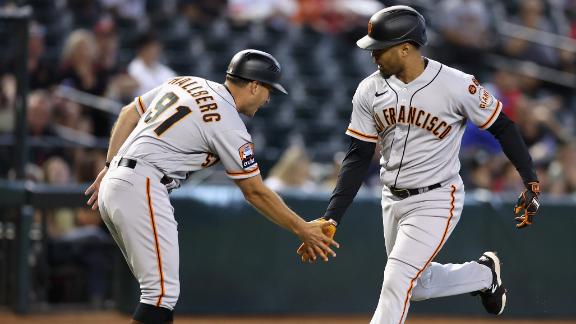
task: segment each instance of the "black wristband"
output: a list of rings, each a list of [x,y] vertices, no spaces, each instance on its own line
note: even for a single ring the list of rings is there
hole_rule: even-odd
[[[106,161],[105,163],[105,167],[109,168],[110,166],[110,161]]]

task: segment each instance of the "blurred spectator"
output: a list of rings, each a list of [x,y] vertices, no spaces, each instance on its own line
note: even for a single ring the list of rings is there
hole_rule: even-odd
[[[176,73],[159,61],[162,53],[162,45],[153,33],[147,33],[140,36],[137,41],[137,57],[132,60],[128,67],[128,72],[131,77],[135,79],[139,86],[136,94],[141,95],[159,85],[168,79],[175,77]]]
[[[489,172],[491,171],[487,163],[486,164],[482,164],[478,163],[472,170],[471,178],[472,182],[472,188],[492,190],[492,181],[495,177]]]
[[[564,1],[553,1],[552,4],[558,9],[561,9],[556,11],[561,18],[559,30],[561,35],[570,38],[572,41],[572,51],[565,49],[559,49],[560,65],[559,69],[567,72],[576,73],[576,53],[574,49],[576,46],[576,1],[572,0],[566,0]]]
[[[104,96],[111,76],[108,71],[97,68],[98,50],[94,36],[90,31],[80,29],[73,32],[67,38],[63,51],[61,65],[60,78],[63,85],[69,86],[88,93],[99,96]],[[109,135],[110,125],[107,113],[95,110],[91,110],[90,115],[95,125],[97,125],[95,135],[103,137]]]
[[[0,136],[4,135],[8,136],[13,131],[15,122],[15,111],[16,89],[16,78],[11,74],[0,74]],[[7,176],[13,162],[12,157],[13,152],[9,146],[0,146],[0,177],[4,177]]]
[[[569,29],[570,27],[569,35],[572,39],[576,39],[576,3],[573,2],[575,1],[571,1],[572,3],[567,6],[567,13],[570,25]],[[571,2],[566,2],[567,4]]]
[[[518,115],[516,122],[528,147],[535,164],[545,164],[554,158],[557,145],[553,134],[547,126],[548,120],[552,117],[546,107],[538,106],[535,107],[530,105],[523,107],[522,114]]]
[[[467,188],[474,189],[500,190],[497,183],[502,176],[504,170],[509,162],[503,153],[496,153],[481,149],[477,149],[475,150],[469,150],[465,152],[461,152],[462,169],[461,173],[464,183]]]
[[[492,23],[491,19],[492,15],[488,8],[488,4],[483,0],[443,0],[439,5],[439,10],[440,16],[436,18],[439,23],[439,27],[443,39],[442,50],[439,54],[443,56],[443,60],[472,74],[479,78],[483,77],[480,73],[484,72],[484,64],[485,52],[488,52],[494,44],[492,33]]]
[[[503,106],[503,110],[513,121],[517,113],[518,106],[522,96],[518,76],[514,71],[502,69],[498,69],[491,75],[491,81],[486,82],[485,85],[486,89],[491,92],[494,96],[500,100]]]
[[[114,16],[118,20],[125,20],[135,24],[137,31],[147,29],[149,26],[148,16],[146,14],[146,0],[99,0],[100,4],[106,11]]]
[[[349,31],[356,28],[360,25],[363,34],[365,34],[368,18],[375,12],[384,7],[381,2],[373,0],[358,0],[353,2],[345,0],[298,0],[298,12],[294,15],[293,19],[296,23],[311,27],[315,31],[323,33],[338,34]]]
[[[554,48],[545,46],[537,42],[536,36],[531,33],[525,33],[524,37],[532,37],[528,40],[523,38],[510,38],[505,41],[504,48],[505,53],[515,58],[532,61],[538,64],[553,67],[557,67],[559,63],[559,58],[558,51]],[[551,22],[545,14],[544,7],[544,3],[540,0],[523,0],[519,2],[519,12],[510,19],[511,22],[519,25],[525,27],[541,31],[552,33],[553,31]]]
[[[217,18],[221,16],[226,10],[227,4],[227,0],[181,0],[180,3],[182,14],[187,17],[190,23],[199,27],[207,27]]]
[[[271,21],[273,25],[284,24],[292,16],[297,12],[297,4],[295,0],[284,0],[280,1],[274,0],[228,0],[228,14],[231,19],[237,22],[249,22],[254,21],[258,22],[267,21]]]
[[[99,18],[102,12],[102,8],[98,0],[82,0],[80,1],[68,1],[67,5],[70,9],[74,18],[74,26],[81,28],[89,28],[94,25]]]
[[[62,98],[55,98],[55,114],[54,119],[57,124],[64,126],[69,128],[76,129],[80,126],[80,122],[82,118],[82,106],[75,102]]]
[[[41,167],[33,163],[27,163],[24,169],[24,180],[34,183],[38,183],[43,181],[44,179],[44,173]],[[16,178],[16,173],[14,169],[13,168],[8,170],[7,171],[6,177],[11,180],[15,180]]]
[[[93,29],[98,50],[98,56],[96,60],[97,63],[101,69],[109,71],[117,71],[118,41],[118,37],[115,24],[111,17],[106,16],[106,17],[100,19],[96,24]]]
[[[496,179],[493,184],[491,190],[495,192],[516,192],[524,190],[525,187],[517,171],[512,163],[508,161],[503,165],[505,166],[501,169],[501,173],[496,176]]]
[[[64,151],[60,148],[51,146],[48,142],[58,136],[54,126],[52,112],[53,114],[53,103],[50,93],[44,90],[35,90],[28,96],[27,121],[28,133],[31,138],[36,140],[36,145],[30,147],[29,161],[40,166],[50,157],[54,155],[62,155]]]
[[[524,139],[530,150],[533,160],[538,164],[546,164],[550,162],[554,159],[558,143],[568,143],[574,141],[569,131],[562,124],[557,121],[554,112],[559,110],[562,105],[561,99],[554,96],[548,96],[537,100],[528,98],[524,100],[524,104],[520,105],[516,121]]]
[[[561,123],[559,121],[556,114],[563,109],[564,102],[560,96],[549,95],[532,103],[533,109],[533,113],[538,121],[549,130],[554,137],[556,142],[559,144],[566,144],[575,141],[573,130],[568,129]]]
[[[325,191],[333,191],[336,185],[338,177],[342,164],[342,162],[346,154],[345,152],[336,152],[333,157],[332,162],[330,165],[330,170],[326,177],[322,180],[320,184],[320,188]]]
[[[316,187],[314,183],[310,178],[310,160],[305,149],[298,145],[294,145],[285,150],[275,166],[271,170],[268,178],[266,178],[265,183],[272,191],[279,191],[295,189],[306,192],[313,192]]]
[[[132,79],[121,74],[115,75],[113,71],[99,65],[98,63],[100,52],[94,36],[90,31],[84,30],[76,30],[69,35],[64,47],[62,56],[60,76],[61,84],[72,87],[81,91],[98,96],[109,97],[117,99],[130,97],[135,89],[135,84]],[[94,126],[94,135],[101,137],[109,136],[111,125],[108,113],[93,109],[89,112]]]
[[[60,208],[53,210],[49,213],[47,221],[47,232],[50,237],[58,237],[72,231],[75,226],[75,217],[74,210],[70,208]],[[71,183],[71,172],[70,167],[65,160],[59,157],[51,157],[43,164],[44,176],[44,182],[56,185],[66,185]]]
[[[111,263],[108,246],[110,239],[102,227],[102,223],[98,212],[85,208],[74,209],[66,208],[59,208],[46,212],[47,224],[47,230],[50,240],[51,251],[49,251],[50,261],[55,269],[69,268],[78,275],[86,276],[86,292],[90,301],[95,307],[100,307],[107,293],[106,276],[106,271]],[[44,166],[46,182],[57,185],[65,185],[73,182],[70,166],[62,159],[58,157],[53,157],[45,162]],[[71,296],[61,296],[65,299]],[[92,170],[97,169],[91,165]],[[60,272],[56,269],[55,273]]]
[[[132,100],[135,92],[138,87],[138,82],[122,69],[118,65],[118,50],[119,44],[118,35],[115,23],[109,16],[104,16],[94,27],[94,33],[97,46],[98,58],[96,59],[97,65],[97,69],[111,76],[105,95],[106,97],[124,102],[128,102]]]
[[[576,143],[571,143],[561,148],[559,154],[559,159],[551,163],[548,169],[548,176],[550,179],[550,193],[559,195],[566,193],[576,195],[576,163],[573,162],[576,161]]]
[[[92,181],[98,174],[102,168],[106,161],[106,151],[102,150],[87,151],[89,152],[84,151],[78,155],[77,159],[79,162],[77,163],[78,167],[76,169],[76,181],[82,183],[86,183]]]
[[[11,74],[0,75],[0,133],[7,133],[12,131],[14,127],[15,117],[15,105],[17,85],[17,81],[15,77]]]
[[[59,256],[53,261],[58,261],[59,265],[66,261],[81,267],[78,270],[81,275],[85,277],[86,293],[89,301],[94,308],[101,308],[109,292],[111,278],[109,274],[112,266],[111,239],[109,235],[103,228],[99,213],[88,208],[80,208],[76,210],[76,225],[74,229],[66,234],[58,238],[55,242],[55,247],[67,247]]]
[[[27,69],[28,67],[29,86],[30,90],[42,88],[48,88],[54,85],[56,81],[55,76],[55,70],[52,64],[47,61],[44,55],[45,51],[44,36],[45,38],[45,28],[37,22],[33,21],[30,24],[30,30],[29,39]]]
[[[146,15],[149,20],[149,25],[157,27],[159,25],[169,20],[173,19],[177,16],[186,16],[186,14],[182,11],[180,6],[189,1],[181,0],[165,0],[163,1],[145,1],[145,5]],[[190,0],[194,3],[202,2],[206,2],[208,1]]]
[[[341,18],[338,28],[334,31],[338,33],[349,33],[353,34],[358,33],[354,39],[353,44],[359,38],[366,34],[367,22],[373,13],[377,12],[385,7],[382,3],[382,1],[372,0],[359,0],[355,1],[341,0],[335,0],[333,4],[335,12],[339,14]]]
[[[65,160],[59,157],[52,157],[46,161],[43,166],[45,177],[45,182],[59,185],[63,185],[71,183],[71,171],[69,166]]]
[[[52,101],[49,92],[42,90],[37,90],[29,94],[28,102],[27,117],[28,131],[29,135],[38,137],[43,136],[55,136],[56,134],[52,124],[52,108],[53,110]]]

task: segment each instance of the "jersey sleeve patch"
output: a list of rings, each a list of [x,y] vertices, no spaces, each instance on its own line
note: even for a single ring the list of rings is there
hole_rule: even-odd
[[[481,90],[479,93],[479,106],[481,109],[485,109],[487,107],[493,106],[492,105],[495,99],[485,88],[481,88]]]
[[[348,128],[346,132],[347,135],[354,137],[360,140],[375,143],[377,143],[378,139],[378,136],[369,135],[355,130],[351,128]]]
[[[250,169],[255,165],[257,165],[254,154],[254,147],[252,143],[246,143],[239,148],[239,154],[242,165],[243,170]]]

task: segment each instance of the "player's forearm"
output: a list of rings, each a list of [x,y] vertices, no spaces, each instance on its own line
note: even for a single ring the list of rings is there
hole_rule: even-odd
[[[107,154],[106,160],[109,161],[115,156],[122,145],[136,126],[139,120],[139,116],[133,103],[123,108],[115,124],[114,125],[111,133],[109,146]]]
[[[333,219],[339,223],[345,212],[354,199],[362,184],[367,174],[373,154],[374,154],[375,144],[362,141],[352,138],[348,152],[342,163],[342,167],[334,190],[330,199],[329,205],[326,210],[324,218],[329,219]]]
[[[252,192],[245,196],[248,202],[264,216],[271,221],[297,235],[300,231],[300,228],[304,225],[305,221],[293,212],[276,193],[266,188],[267,189]]]
[[[521,176],[525,184],[532,182],[537,182],[538,180],[532,160],[525,143],[522,138],[520,133],[515,124],[503,113],[501,113],[498,118],[488,130],[494,135],[501,145],[503,151],[508,158],[516,168]]]

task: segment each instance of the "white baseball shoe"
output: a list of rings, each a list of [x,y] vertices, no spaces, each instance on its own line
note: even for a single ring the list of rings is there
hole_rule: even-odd
[[[501,276],[501,263],[495,252],[484,252],[477,262],[491,269],[493,277],[492,285],[488,288],[472,293],[474,295],[480,295],[483,305],[488,313],[496,315],[500,315],[503,311],[506,305],[506,288],[503,286]]]

